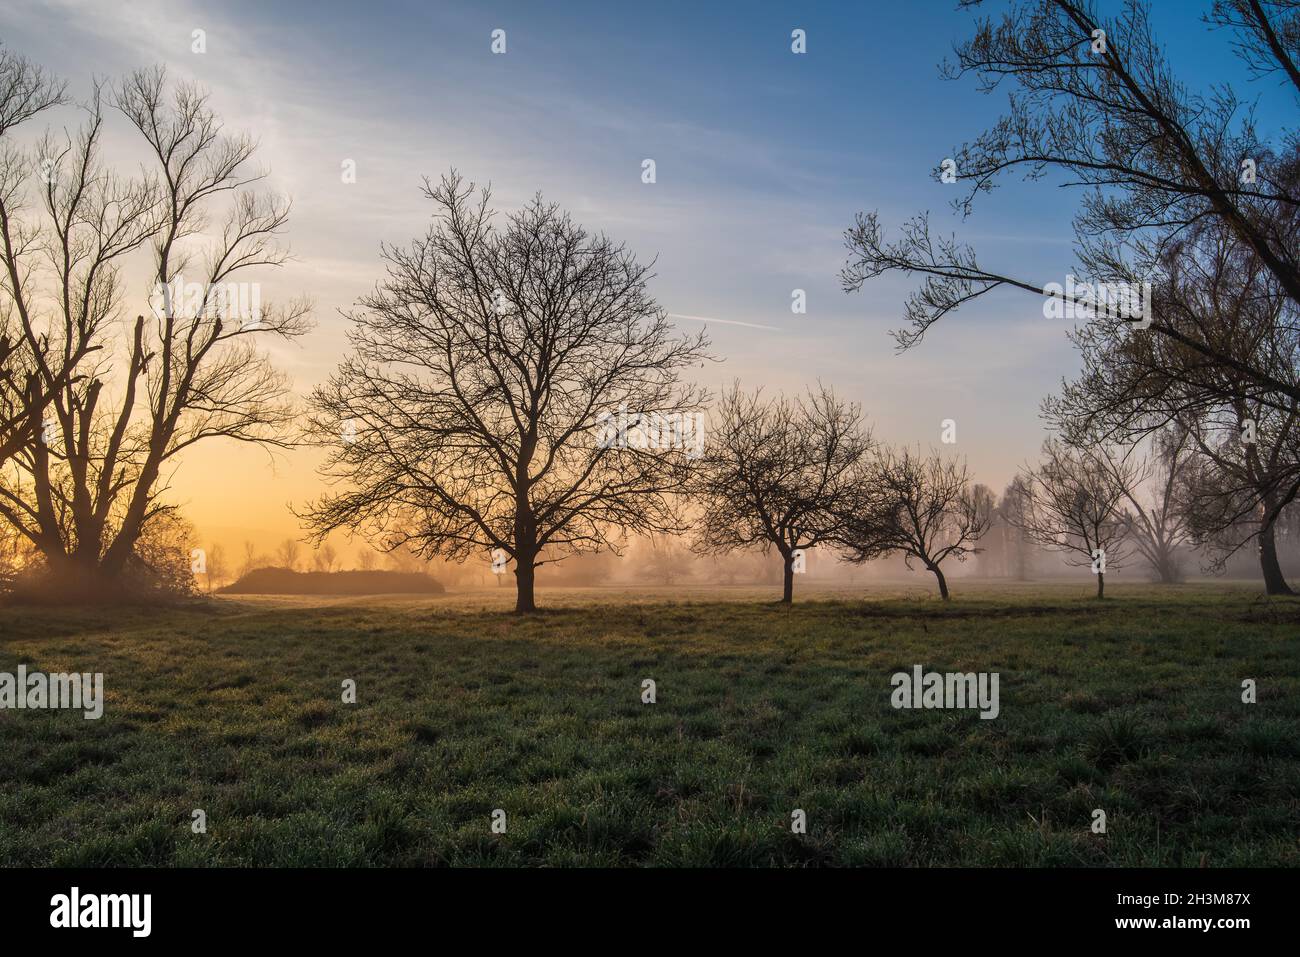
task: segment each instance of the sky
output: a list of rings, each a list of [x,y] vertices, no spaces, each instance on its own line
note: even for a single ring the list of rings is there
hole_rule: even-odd
[[[938,446],[943,419],[956,421],[955,452],[968,458],[977,479],[999,490],[1036,453],[1045,434],[1038,403],[1078,369],[1065,324],[1044,318],[1040,300],[1018,292],[990,296],[946,320],[913,350],[897,355],[893,338],[911,282],[890,276],[849,295],[839,287],[844,232],[858,211],[878,210],[887,228],[928,209],[934,227],[975,245],[984,264],[1043,282],[1062,282],[1073,265],[1071,222],[1082,194],[1050,179],[1029,185],[1008,179],[964,220],[948,206],[957,188],[933,180],[932,168],[997,119],[1006,94],[982,95],[971,80],[941,80],[937,66],[970,31],[974,16],[949,0],[835,3],[381,2],[81,2],[8,0],[0,9],[0,42],[67,79],[73,95],[85,98],[94,75],[109,79],[154,63],[205,85],[228,128],[256,136],[269,187],[292,197],[288,266],[257,277],[265,300],[306,294],[314,301],[315,330],[304,340],[272,352],[302,394],[329,375],[345,349],[343,311],[381,279],[380,243],[405,244],[427,228],[430,212],[420,184],[454,167],[473,182],[491,184],[499,210],[516,209],[539,191],[593,231],[604,231],[656,266],[651,291],[673,316],[705,317],[719,363],[701,371],[701,382],[715,390],[731,381],[794,393],[819,380],[863,406],[881,440]],[[221,441],[188,452],[172,478],[171,494],[207,541],[272,543],[300,531],[290,509],[319,493],[315,451],[276,454]],[[1202,3],[1157,0],[1152,18],[1178,74],[1203,86],[1242,75],[1225,43],[1200,22]],[[1267,81],[1239,89],[1261,98],[1261,127],[1266,137],[1288,106]],[[120,117],[109,141],[109,155],[135,156]],[[790,312],[794,289],[806,290],[807,313]],[[791,53],[793,29],[806,32],[807,53]],[[492,31],[505,30],[506,53],[492,53]],[[642,161],[655,160],[656,183],[642,183]],[[341,181],[344,161],[356,161],[356,183]],[[205,32],[206,53],[192,52],[194,30]]]

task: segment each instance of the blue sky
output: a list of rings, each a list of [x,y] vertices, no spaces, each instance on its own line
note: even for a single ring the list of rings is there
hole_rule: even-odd
[[[8,1],[0,12],[0,40],[62,75],[84,96],[92,74],[110,77],[155,62],[205,83],[228,124],[259,136],[273,186],[293,196],[292,265],[264,282],[272,291],[314,297],[318,327],[308,342],[279,356],[304,389],[327,375],[343,348],[344,321],[336,314],[380,278],[379,242],[403,243],[424,230],[429,215],[418,185],[454,165],[475,182],[491,181],[501,207],[515,207],[540,190],[588,226],[624,240],[644,259],[658,256],[654,292],[669,312],[773,327],[710,324],[715,352],[727,361],[704,371],[714,388],[731,379],[794,391],[819,379],[865,405],[883,439],[937,444],[942,419],[958,420],[958,445],[983,480],[999,489],[1042,442],[1038,402],[1077,367],[1063,327],[1043,318],[1039,302],[1022,294],[1001,295],[948,320],[917,348],[899,357],[887,330],[897,326],[907,282],[883,279],[848,297],[838,287],[843,232],[858,210],[878,209],[888,225],[928,208],[937,227],[974,242],[984,261],[1039,281],[1062,281],[1073,262],[1070,238],[1078,191],[1008,181],[963,222],[947,207],[954,189],[930,179],[931,168],[996,119],[1005,99],[978,93],[972,81],[941,81],[936,66],[969,31],[973,17],[950,0],[880,3],[563,3],[133,2],[118,12],[101,3]],[[1226,46],[1200,22],[1202,3],[1157,0],[1154,19],[1180,76],[1205,84],[1242,75]],[[275,522],[311,475],[308,457],[290,457],[271,471],[258,452],[195,453],[263,476],[264,504],[249,521]],[[1266,80],[1255,84],[1265,132],[1295,106]],[[193,501],[201,525],[220,522],[220,503]],[[807,290],[807,315],[790,314],[794,288]],[[491,30],[506,30],[507,54],[490,53]],[[790,32],[806,30],[808,53],[790,53]],[[207,53],[191,53],[192,30],[206,30]],[[357,183],[341,183],[340,163],[357,162]],[[657,162],[656,184],[639,179],[644,158]]]

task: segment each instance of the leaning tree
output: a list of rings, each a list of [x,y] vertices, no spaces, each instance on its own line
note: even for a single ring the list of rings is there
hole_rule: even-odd
[[[977,544],[988,529],[993,516],[991,496],[973,487],[967,463],[905,447],[882,450],[870,467],[850,516],[847,537],[849,561],[861,562],[892,553],[901,553],[910,571],[914,559],[935,576],[942,600],[949,600],[950,593],[942,565],[949,557],[961,562],[981,551]]]
[[[351,312],[350,352],[333,376],[313,393],[309,432],[331,447],[321,472],[337,488],[309,505],[303,513],[318,540],[337,528],[361,535],[380,547],[460,561],[474,555],[514,562],[518,613],[533,612],[535,568],[575,553],[619,549],[628,534],[683,531],[679,496],[696,443],[704,393],[682,380],[683,371],[708,359],[705,336],[678,337],[646,287],[652,273],[621,244],[587,231],[556,205],[536,197],[520,210],[497,220],[486,188],[478,191],[454,171],[423,190],[436,209],[428,233],[405,248],[386,248],[387,278]]]
[[[859,407],[837,398],[829,388],[821,387],[804,397],[763,397],[761,391],[746,393],[734,382],[712,410],[706,451],[694,471],[691,488],[703,507],[697,524],[695,547],[701,553],[718,555],[749,548],[776,549],[783,562],[783,603],[791,603],[798,553],[819,546],[843,546],[853,502],[864,477],[873,443]]]

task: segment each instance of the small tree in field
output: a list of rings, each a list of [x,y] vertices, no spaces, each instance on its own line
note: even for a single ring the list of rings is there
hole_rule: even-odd
[[[224,550],[221,545],[213,543],[208,547],[206,555],[206,583],[208,592],[212,593],[216,585],[228,578],[228,565]]]
[[[329,542],[325,542],[316,549],[312,556],[312,566],[314,571],[328,573],[333,572],[338,558],[336,549]]]
[[[313,394],[312,433],[333,446],[323,473],[341,488],[312,504],[306,514],[318,541],[338,527],[356,531],[389,552],[399,546],[456,561],[500,552],[515,565],[518,613],[535,611],[535,568],[573,553],[618,549],[628,534],[682,531],[676,498],[684,481],[703,393],[679,381],[682,371],[707,359],[704,336],[678,338],[647,289],[650,272],[622,245],[587,232],[556,206],[537,198],[502,221],[495,221],[487,188],[477,193],[454,172],[424,190],[436,208],[427,236],[404,248],[385,249],[389,275],[352,315],[351,351],[334,376]]]
[[[1115,472],[1115,479],[1126,484],[1123,515],[1133,547],[1150,565],[1158,581],[1169,585],[1183,580],[1179,550],[1192,542],[1191,518],[1185,506],[1186,490],[1195,471],[1192,460],[1192,442],[1186,430],[1173,426],[1156,433],[1152,438],[1150,454],[1128,470],[1123,462],[1110,458],[1101,458],[1102,463]],[[1149,489],[1147,496],[1140,496],[1138,489],[1145,486]]]
[[[252,541],[245,540],[243,544],[244,557],[240,566],[239,575],[242,577],[257,568],[269,564],[269,560],[264,558],[259,554],[255,545]]]
[[[1028,490],[1021,476],[1015,476],[1005,489],[996,513],[1009,533],[1006,537],[1010,554],[1008,558],[1008,572],[1018,581],[1028,581],[1033,560],[1032,544],[1024,530],[1024,517],[1028,502]]]
[[[282,541],[276,552],[276,561],[280,566],[289,570],[296,570],[298,565],[301,552],[301,546],[297,540],[289,538]]]
[[[693,556],[688,548],[676,538],[667,536],[657,535],[648,537],[644,544],[644,548],[639,567],[640,578],[656,583],[669,586],[694,577]]]
[[[1106,569],[1122,567],[1128,556],[1126,542],[1130,529],[1123,507],[1135,482],[1132,468],[1105,450],[1096,452],[1080,449],[1050,437],[1043,445],[1043,460],[1039,467],[1022,472],[1021,478],[1028,491],[1028,501],[1019,519],[1029,539],[1045,548],[1061,553],[1068,564],[1091,568],[1097,577],[1097,598],[1103,599]]]
[[[850,542],[850,561],[861,562],[893,552],[902,553],[909,570],[914,559],[935,575],[943,601],[951,598],[941,564],[950,557],[962,561],[980,551],[975,544],[988,529],[992,514],[991,496],[975,492],[967,465],[932,453],[928,455],[905,448],[883,451],[874,464],[853,518]]]
[[[791,603],[797,553],[821,545],[842,545],[850,519],[851,504],[861,485],[872,444],[858,407],[838,400],[828,388],[809,393],[806,399],[762,398],[761,392],[746,394],[734,383],[711,415],[709,440],[691,485],[704,507],[697,528],[696,549],[705,554],[720,554],[757,546],[765,551],[774,547],[783,558],[783,603]]]

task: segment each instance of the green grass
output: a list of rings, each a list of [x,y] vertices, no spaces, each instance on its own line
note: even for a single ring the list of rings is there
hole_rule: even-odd
[[[999,589],[958,583],[956,600],[822,597],[782,609],[760,592],[692,593],[542,592],[541,601],[562,608],[525,621],[507,615],[505,590],[432,599],[324,601],[248,600],[168,612],[0,609],[0,669],[104,671],[107,709],[99,722],[68,712],[0,711],[0,863],[8,865],[779,865],[1244,866],[1300,864],[1300,604],[1217,586],[1117,587],[1103,604],[1068,586]],[[990,722],[971,712],[893,710],[889,675],[917,664],[941,671],[1000,671],[1001,715]],[[509,815],[506,834],[491,834],[490,815],[498,807]],[[657,681],[658,704],[640,703],[642,679]],[[1258,704],[1239,701],[1244,678],[1258,681]],[[1090,833],[1092,809],[1107,811],[1107,834]],[[790,833],[794,808],[807,811],[808,834]],[[341,703],[341,681],[357,681],[358,704]],[[207,811],[208,833],[190,832],[195,807]]]

